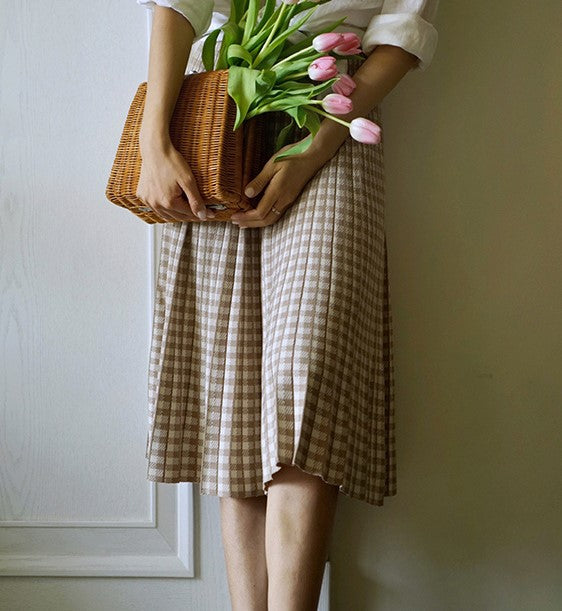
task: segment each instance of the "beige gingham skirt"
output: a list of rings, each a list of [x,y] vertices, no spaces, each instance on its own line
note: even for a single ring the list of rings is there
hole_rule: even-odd
[[[148,372],[147,479],[161,483],[198,482],[200,494],[239,497],[267,495],[267,485],[283,464],[294,465],[339,487],[341,494],[381,506],[385,496],[396,495],[392,327],[384,218],[383,145],[364,145],[348,137],[335,156],[311,179],[293,205],[271,226],[242,229],[228,222],[180,222],[163,224]],[[187,68],[201,70],[200,44],[195,43]],[[382,126],[379,105],[368,116]]]

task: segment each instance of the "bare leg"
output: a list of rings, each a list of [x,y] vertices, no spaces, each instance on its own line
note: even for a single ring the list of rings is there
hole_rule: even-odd
[[[304,473],[299,467],[286,465],[274,474],[267,490],[266,532],[265,536],[268,577],[268,611],[316,611],[318,604],[325,564],[328,554],[339,491],[338,486],[327,484],[320,477]]]
[[[267,496],[262,496],[243,498],[219,497],[220,503],[222,538],[226,564],[232,611],[267,611],[267,570],[265,552],[265,521]]]

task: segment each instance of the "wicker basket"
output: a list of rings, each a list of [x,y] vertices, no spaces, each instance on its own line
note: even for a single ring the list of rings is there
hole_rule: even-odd
[[[216,213],[215,218],[208,220],[227,220],[234,212],[256,206],[259,198],[246,198],[243,188],[261,169],[273,151],[271,138],[266,127],[268,120],[265,115],[259,115],[243,122],[239,129],[233,130],[236,114],[236,105],[227,92],[228,69],[189,74],[185,76],[170,123],[170,137],[174,146],[184,157],[192,170],[201,194],[208,207]],[[111,171],[105,194],[109,201],[131,211],[144,221],[150,224],[172,222],[164,219],[148,208],[135,195],[142,164],[139,146],[139,136],[146,94],[147,83],[143,82],[139,86],[130,106]]]

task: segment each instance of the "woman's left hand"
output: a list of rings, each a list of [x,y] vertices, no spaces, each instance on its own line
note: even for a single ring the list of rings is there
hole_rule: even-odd
[[[240,228],[264,227],[272,224],[279,220],[285,211],[293,205],[305,186],[328,160],[314,151],[312,143],[306,151],[275,162],[273,158],[294,144],[290,144],[283,147],[270,158],[256,177],[246,185],[246,192],[251,198],[257,195],[265,188],[264,193],[256,208],[241,212],[237,212],[230,217],[231,221],[239,223]],[[254,189],[254,194],[248,194],[248,188]],[[280,214],[272,210],[273,206]]]

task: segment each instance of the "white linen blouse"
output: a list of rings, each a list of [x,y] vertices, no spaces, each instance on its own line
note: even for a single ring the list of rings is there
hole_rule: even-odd
[[[368,56],[377,45],[387,44],[401,47],[420,59],[415,69],[425,70],[431,62],[437,45],[438,33],[434,26],[439,0],[332,0],[319,6],[302,28],[291,37],[290,42],[297,42],[299,38],[326,25],[343,17],[347,17],[345,23],[337,27],[335,31],[353,31],[361,38],[363,50]],[[156,5],[172,8],[184,16],[191,24],[195,33],[195,42],[227,21],[230,10],[230,0],[137,0],[137,3],[151,9]]]

